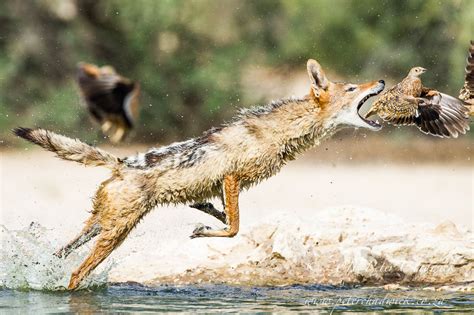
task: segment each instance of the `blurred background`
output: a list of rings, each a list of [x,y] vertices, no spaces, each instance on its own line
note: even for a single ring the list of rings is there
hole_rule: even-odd
[[[425,84],[456,97],[463,83],[469,40],[474,39],[474,0],[257,0],[101,0],[8,0],[0,3],[0,224],[10,229],[23,229],[33,221],[47,228],[60,245],[76,235],[91,208],[91,199],[99,183],[111,175],[106,168],[90,168],[54,158],[52,154],[12,136],[10,129],[19,126],[45,128],[98,145],[122,157],[157,146],[199,135],[208,128],[229,120],[238,108],[267,103],[280,97],[303,96],[310,90],[305,66],[308,58],[318,59],[332,81],[361,82],[384,79],[389,87],[400,81],[414,65],[430,69],[422,78]],[[380,230],[397,215],[409,223],[441,224],[441,230],[449,227],[453,234],[473,228],[473,194],[472,131],[455,139],[442,139],[425,135],[413,127],[396,128],[386,124],[381,132],[349,129],[341,131],[286,167],[277,175],[240,195],[241,235],[245,235],[254,224],[267,224],[278,210],[304,223],[326,209],[353,209],[350,216],[365,222],[369,213],[380,222]],[[134,130],[123,143],[112,145],[82,105],[76,81],[76,66],[79,61],[114,66],[119,73],[141,84],[140,116]],[[157,268],[143,268],[142,262],[150,261],[150,254],[161,254],[166,244],[173,256],[181,244],[196,248],[188,237],[197,222],[216,227],[216,220],[184,205],[153,210],[117,252],[117,258],[137,251],[121,269],[126,276],[145,270],[153,277]],[[335,212],[335,226],[346,220]],[[142,249],[155,242],[160,246]],[[170,265],[178,261],[165,259]],[[378,211],[366,212],[367,207]]]
[[[81,103],[75,82],[76,66],[79,61],[114,66],[118,72],[141,83],[141,114],[136,128],[126,143],[162,143],[197,135],[206,129],[230,118],[237,108],[268,102],[272,99],[294,95],[302,96],[309,90],[304,66],[308,58],[316,58],[327,71],[331,79],[359,82],[384,78],[390,85],[403,78],[412,66],[419,65],[430,69],[423,78],[426,85],[457,95],[462,84],[468,44],[474,29],[474,2],[458,0],[396,1],[367,0],[363,1],[289,0],[250,1],[234,0],[167,1],[139,0],[27,0],[0,2],[0,137],[2,146],[21,145],[9,132],[15,126],[40,126],[83,139],[96,144],[107,143]],[[392,129],[388,127],[383,132],[402,141],[416,137],[428,141],[437,141],[431,137],[420,135],[416,128]],[[353,136],[353,132],[343,132],[339,137]]]
[[[261,0],[257,1],[235,0],[103,0],[0,1],[0,119],[2,208],[1,219],[9,226],[22,226],[33,219],[57,230],[57,219],[68,217],[70,221],[61,223],[72,237],[90,207],[90,199],[99,182],[108,177],[108,169],[86,168],[52,158],[52,154],[12,136],[10,130],[16,126],[42,127],[104,147],[121,157],[143,151],[147,148],[199,135],[208,128],[229,120],[238,108],[267,103],[276,98],[305,95],[310,90],[306,72],[306,60],[313,57],[321,63],[331,80],[359,82],[384,79],[390,87],[403,78],[411,67],[418,65],[430,70],[422,77],[426,85],[456,96],[464,81],[464,70],[469,42],[474,36],[474,0],[411,0],[407,1],[369,0]],[[412,127],[396,128],[386,125],[381,132],[349,129],[341,131],[287,167],[278,175],[253,189],[242,198],[242,222],[280,208],[298,215],[344,204],[365,206],[400,215],[411,220],[438,222],[448,218],[457,224],[471,225],[473,204],[472,131],[455,139],[442,139],[425,135]],[[81,61],[114,67],[121,74],[141,84],[140,117],[133,131],[123,144],[113,145],[102,134],[81,103],[76,82],[76,64]],[[167,222],[165,213],[178,213],[175,224],[167,224],[169,230],[184,222],[202,222],[209,219],[183,205],[171,212],[160,212],[158,222]]]

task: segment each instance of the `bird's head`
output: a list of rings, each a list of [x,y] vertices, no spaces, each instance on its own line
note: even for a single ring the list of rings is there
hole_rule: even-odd
[[[421,67],[414,67],[409,71],[408,76],[412,76],[417,77],[426,72],[427,70],[425,68]]]

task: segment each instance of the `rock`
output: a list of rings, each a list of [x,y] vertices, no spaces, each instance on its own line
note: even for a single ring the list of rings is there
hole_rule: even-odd
[[[450,236],[455,238],[459,238],[462,237],[461,233],[457,230],[456,225],[452,222],[448,220],[447,220],[438,225],[433,229],[433,233],[436,235],[443,235]]]
[[[230,246],[221,240],[217,243],[210,239],[204,241],[213,245],[213,251],[209,250],[207,259],[198,259],[194,265],[191,256],[185,272],[179,270],[163,272],[155,270],[156,278],[147,282],[152,284],[165,283],[184,284],[205,282],[250,285],[281,285],[314,283],[323,284],[345,284],[406,285],[412,284],[451,285],[463,283],[463,288],[471,288],[474,281],[474,251],[471,231],[457,228],[452,222],[446,222],[434,227],[409,224],[398,218],[380,211],[353,207],[340,207],[319,212],[310,218],[299,219],[293,215],[282,213],[270,218],[263,218],[261,222],[256,224],[240,234]]]

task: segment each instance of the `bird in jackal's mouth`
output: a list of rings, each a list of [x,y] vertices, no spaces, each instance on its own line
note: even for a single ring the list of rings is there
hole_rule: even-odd
[[[416,125],[423,133],[445,138],[455,138],[460,134],[465,134],[469,127],[469,119],[468,110],[463,101],[430,88],[424,87],[419,76],[427,70],[421,67],[414,67],[402,81],[381,94],[380,98],[376,100],[365,116],[366,118],[376,114],[385,121],[394,125]]]
[[[113,143],[117,143],[124,139],[133,126],[138,117],[139,98],[139,84],[119,75],[111,66],[98,67],[92,64],[79,63],[77,73],[77,80],[83,99],[92,118],[100,124],[103,133],[108,136]]]

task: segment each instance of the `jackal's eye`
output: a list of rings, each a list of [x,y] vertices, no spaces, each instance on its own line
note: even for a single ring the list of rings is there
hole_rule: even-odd
[[[356,88],[355,86],[351,86],[347,88],[346,87],[346,92],[351,92],[357,89]]]

